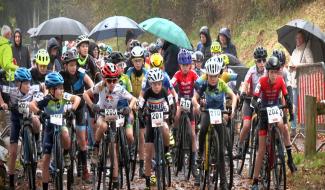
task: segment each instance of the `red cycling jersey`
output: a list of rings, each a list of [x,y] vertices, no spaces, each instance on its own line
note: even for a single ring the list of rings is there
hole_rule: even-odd
[[[192,70],[191,70],[186,74],[184,75],[179,69],[174,75],[171,81],[171,82],[173,85],[174,86],[178,85],[179,87],[179,96],[182,97],[186,98],[190,98],[193,96],[194,90],[194,84],[197,79],[198,79],[198,75]]]
[[[276,79],[274,84],[270,84],[269,78],[268,76],[265,76],[261,77],[256,87],[254,94],[254,96],[261,97],[263,107],[278,105],[279,104],[279,100],[280,90],[284,96],[288,94],[286,86],[284,80],[282,76],[278,76]]]

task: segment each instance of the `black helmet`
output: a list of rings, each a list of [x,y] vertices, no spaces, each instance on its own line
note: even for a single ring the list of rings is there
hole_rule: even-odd
[[[158,53],[158,48],[156,44],[155,43],[151,43],[148,47],[148,50],[151,54]]]
[[[257,59],[265,59],[267,56],[267,51],[264,47],[258,46],[254,51],[254,58]]]
[[[274,50],[273,49],[272,56],[273,56],[277,57],[282,67],[285,63],[286,61],[285,53],[281,50],[276,50],[278,49]]]
[[[130,50],[131,50],[136,46],[140,46],[141,48],[141,44],[138,40],[135,39],[131,40],[131,41],[129,45]]]
[[[267,70],[279,70],[281,66],[281,65],[277,57],[273,56],[271,56],[267,61],[266,66],[265,66]]]
[[[62,56],[62,60],[64,64],[66,64],[72,61],[78,60],[78,57],[75,51],[69,50],[67,50]]]
[[[109,57],[108,61],[114,64],[116,64],[120,62],[125,60],[125,58],[121,52],[119,52],[113,51],[109,56]]]

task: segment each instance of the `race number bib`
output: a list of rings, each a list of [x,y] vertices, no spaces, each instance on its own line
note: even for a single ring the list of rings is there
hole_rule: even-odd
[[[35,92],[39,92],[40,90],[40,85],[32,85],[31,88],[31,90]]]
[[[117,110],[115,109],[105,109],[105,116],[112,117],[116,117],[117,115]]]
[[[39,92],[33,95],[33,100],[38,101],[36,102],[43,100],[44,96],[45,95],[41,92]]]
[[[116,123],[116,127],[123,127],[125,119],[126,118],[122,115],[118,115],[117,118]]]
[[[222,122],[222,113],[220,109],[209,109],[210,123],[213,124],[221,124]]]
[[[186,98],[181,98],[180,103],[181,108],[185,110],[188,110],[189,111],[191,107],[191,101],[189,100],[184,99]]]
[[[29,102],[18,102],[18,112],[22,114],[28,114],[29,112]]]
[[[173,97],[170,93],[170,95],[168,95],[168,101],[169,105],[175,104],[174,103]]]
[[[74,96],[72,94],[65,92],[64,91],[63,97],[65,100],[70,101],[72,96]]]
[[[3,85],[2,88],[2,92],[5,93],[10,93],[10,87],[8,86]]]
[[[267,108],[268,122],[269,124],[274,123],[280,122],[282,118],[282,110],[281,110],[276,106],[272,107],[267,107],[266,110]]]
[[[152,127],[159,127],[163,125],[163,120],[164,122],[163,116],[163,112],[153,112],[152,111],[151,116]]]
[[[63,124],[63,115],[61,114],[53,114],[55,115],[51,115],[50,118],[50,123],[56,125],[62,126]]]
[[[85,73],[86,70],[83,68],[79,67],[78,70],[80,73]]]

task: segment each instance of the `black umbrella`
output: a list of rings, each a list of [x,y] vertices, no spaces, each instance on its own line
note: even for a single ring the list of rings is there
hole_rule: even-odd
[[[303,31],[306,37],[306,44],[309,44],[312,52],[313,56],[315,62],[320,62],[325,60],[325,34],[316,26],[312,23],[301,19],[298,19],[291,21],[282,27],[277,30],[278,38],[278,42],[282,44],[288,51],[291,55],[296,46],[295,38],[298,31]]]
[[[36,38],[42,40],[47,40],[53,37],[59,37],[63,40],[73,40],[77,38],[80,35],[89,33],[88,29],[81,23],[78,21],[69,18],[63,17],[58,17],[46,21],[40,24],[37,28],[37,31],[30,37]]]

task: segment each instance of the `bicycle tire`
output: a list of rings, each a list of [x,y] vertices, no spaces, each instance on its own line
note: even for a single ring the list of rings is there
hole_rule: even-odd
[[[26,172],[28,176],[29,188],[30,189],[35,190],[36,188],[36,183],[35,185],[36,177],[36,147],[35,142],[33,137],[33,133],[31,131],[31,126],[25,126],[24,129],[24,144],[28,146],[24,146],[24,151],[25,155],[24,158],[26,159],[24,164],[26,164]]]
[[[232,147],[231,136],[229,135],[232,135],[231,131],[228,131],[232,129],[227,127],[226,128],[222,128],[224,132],[224,138],[225,142],[224,145],[225,151],[224,149],[225,155],[224,154],[225,160],[225,170],[227,179],[227,183],[228,189],[231,189],[233,185],[233,171],[234,167],[232,151],[233,148]]]
[[[106,179],[105,181],[106,175],[106,170],[107,152],[108,142],[107,142],[105,137],[105,140],[102,141],[100,149],[101,150],[100,155],[100,162],[98,166],[98,175],[97,190],[100,190],[101,184],[103,185],[103,190],[105,185]]]
[[[133,158],[131,158],[132,162],[131,169],[131,181],[135,180],[134,179],[136,169],[137,157],[139,146],[139,137],[140,133],[139,124],[139,119],[137,114],[135,114],[136,119],[135,122],[134,126],[133,127],[134,141],[133,146],[135,146],[134,151]],[[140,175],[139,177],[141,177]]]
[[[112,128],[111,129],[109,132],[109,141],[110,143],[108,144],[108,148],[110,160],[109,171],[110,171],[109,180],[109,184],[108,189],[112,189],[113,179],[114,164],[116,151],[115,148],[115,130],[114,128],[114,132]],[[107,160],[106,158],[106,163],[104,164],[107,164]]]
[[[130,190],[130,178],[129,173],[130,175],[129,169],[130,171],[129,162],[129,154],[128,145],[126,141],[125,130],[124,132],[125,128],[123,127],[117,129],[119,134],[118,137],[119,153],[119,167],[121,168],[120,173],[119,171],[121,181],[120,188],[124,187],[123,186],[123,166],[124,168],[126,181],[127,189]]]
[[[250,132],[250,136],[249,151],[250,155],[249,160],[249,170],[248,175],[249,173],[249,178],[252,180],[255,167],[256,159],[256,155],[258,148],[258,119],[255,117],[252,121],[252,126]]]
[[[75,134],[72,128],[70,136],[71,138],[71,139],[70,158],[71,162],[70,166],[67,171],[67,188],[68,190],[72,189],[72,187],[74,183],[74,173],[75,163],[77,160],[76,161],[77,144],[75,136]]]
[[[281,140],[281,135],[278,129],[273,129],[275,134],[274,135],[274,148],[275,154],[273,155],[277,158],[275,158],[274,166],[272,172],[272,173],[274,188],[279,190],[286,189],[286,172],[285,159],[282,141]]]
[[[176,141],[177,139],[176,145],[177,143],[176,150],[176,161],[175,166],[176,164],[176,169],[175,176],[178,176],[178,173],[182,170],[184,162],[184,151],[183,147],[184,141],[184,125],[185,121],[184,114],[181,114],[181,119],[180,117],[181,124],[180,122],[179,129],[177,131],[177,136]]]
[[[157,181],[157,189],[160,190],[164,190],[166,189],[165,180],[165,169],[164,153],[162,138],[158,127],[155,130],[155,152],[156,152],[155,156],[156,162],[156,166],[155,170]]]
[[[210,144],[209,149],[210,155],[213,155],[212,157],[210,156],[209,162],[209,176],[208,178],[209,190],[212,189],[216,190],[218,186],[219,171],[218,167],[218,163],[220,163],[219,158],[220,152],[219,148],[220,146],[220,142],[218,134],[215,128],[218,126],[213,126],[211,133]],[[221,127],[220,125],[219,127]]]
[[[55,189],[58,190],[63,190],[63,154],[61,146],[61,140],[60,135],[56,135],[54,136],[55,140],[54,139],[54,144],[55,150],[54,148],[55,154],[54,158],[55,162],[55,166],[57,171],[55,173]]]
[[[237,159],[236,163],[237,173],[239,175],[241,175],[244,167],[246,158],[246,154],[251,153],[248,151],[249,149],[250,136],[251,136],[249,132],[246,138],[245,138],[243,143],[241,144],[243,145],[240,144],[239,139],[238,137],[237,145],[235,146],[239,147],[242,146],[242,151],[243,149],[242,156],[242,157],[238,159]],[[243,122],[241,122],[241,130],[243,127]]]

